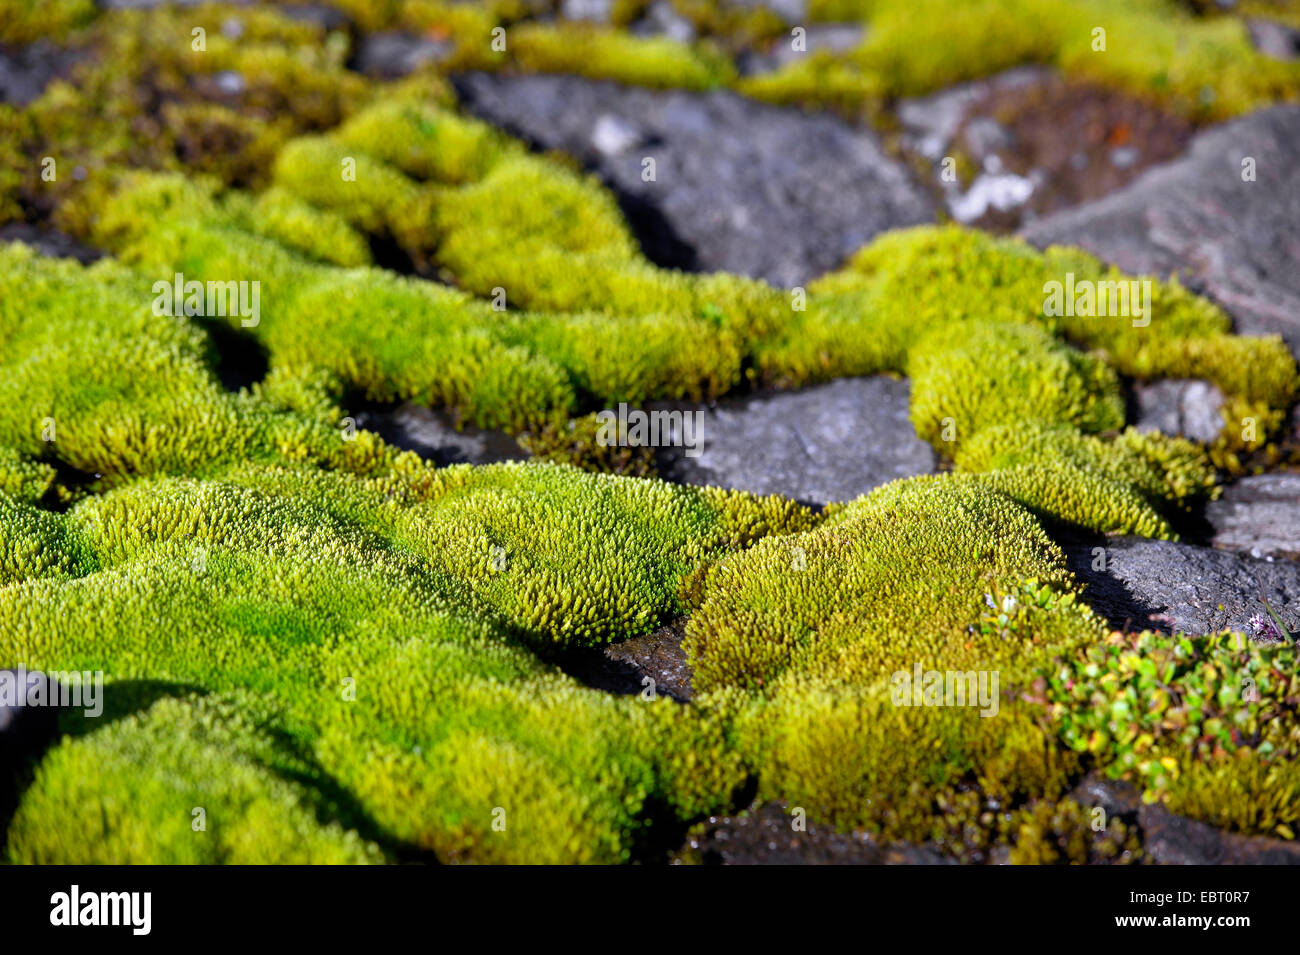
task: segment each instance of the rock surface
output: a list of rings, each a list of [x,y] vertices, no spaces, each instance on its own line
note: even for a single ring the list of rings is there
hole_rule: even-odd
[[[1179,435],[1192,440],[1209,443],[1217,437],[1224,423],[1220,413],[1224,400],[1222,392],[1211,383],[1199,380],[1169,379],[1137,385],[1134,389],[1135,425],[1141,431],[1158,430],[1169,435]]]
[[[735,865],[758,864],[807,864],[940,865],[954,862],[932,849],[903,843],[881,844],[865,832],[840,833],[832,827],[807,824],[805,832],[795,831],[792,826],[793,816],[789,806],[780,802],[765,802],[733,816],[714,816],[690,835],[674,861],[681,863]]]
[[[1159,804],[1144,805],[1136,788],[1126,783],[1107,779],[1095,773],[1085,778],[1070,794],[1081,805],[1104,808],[1108,816],[1139,826],[1142,832],[1144,851],[1151,862],[1171,865],[1300,864],[1300,843],[1258,836],[1245,836],[1219,830],[1207,824],[1173,814]]]
[[[678,618],[648,634],[619,641],[604,647],[577,649],[556,661],[566,673],[591,687],[623,695],[643,695],[648,689],[647,679],[652,680],[655,696],[666,696],[679,702],[686,702],[693,698],[692,673],[682,646],[687,618]]]
[[[1300,560],[1300,473],[1281,472],[1247,477],[1224,487],[1222,498],[1206,505],[1206,518],[1213,529],[1212,543],[1217,547],[1245,552],[1257,557],[1287,557]]]
[[[395,408],[372,408],[356,412],[356,427],[376,432],[387,441],[404,450],[411,450],[441,466],[459,463],[486,464],[512,460],[524,460],[530,456],[511,437],[503,432],[466,426],[458,431],[449,413],[406,402]]]
[[[875,135],[830,116],[758,103],[727,92],[653,91],[569,76],[520,76],[474,73],[455,78],[463,103],[470,111],[544,148],[566,151],[590,166],[616,191],[650,258],[667,266],[738,272],[787,287],[801,284],[831,268],[883,230],[933,220],[933,202],[913,185],[903,167],[885,155]],[[642,181],[644,158],[655,159],[655,181]]]
[[[25,47],[17,48],[0,46],[0,102],[23,106],[38,98],[51,80],[66,73],[81,54],[78,50],[58,48],[46,41],[42,40]]]
[[[1067,543],[1065,547],[1069,568],[1085,586],[1084,598],[1115,627],[1135,629],[1148,628],[1202,634],[1228,628],[1251,633],[1250,617],[1266,613],[1260,591],[1292,632],[1300,631],[1300,563],[1287,560],[1262,560],[1243,554],[1183,543],[1139,538],[1113,538],[1093,542]],[[1094,570],[1095,547],[1105,548],[1105,570]]]
[[[700,454],[692,459],[677,448],[660,449],[658,466],[662,476],[680,483],[723,486],[762,494],[779,493],[812,504],[851,500],[890,480],[933,471],[938,460],[932,448],[917,437],[908,415],[910,387],[906,381],[880,376],[842,380],[794,392],[776,393],[721,402],[715,409],[706,409],[699,425]]]
[[[450,55],[453,50],[453,42],[429,36],[395,31],[386,31],[361,35],[357,43],[353,63],[354,69],[371,76],[390,79],[407,75],[426,63],[437,62]]]
[[[36,249],[40,254],[52,257],[76,259],[84,265],[103,257],[104,253],[81,243],[65,233],[54,230],[44,230],[27,223],[14,222],[0,226],[0,243],[20,241]]]
[[[1178,272],[1189,287],[1217,301],[1236,321],[1238,330],[1250,334],[1281,334],[1300,355],[1300,240],[1294,226],[1300,219],[1300,166],[1294,159],[1300,144],[1300,105],[1269,108],[1196,135],[1186,157],[1148,171],[1131,185],[1098,201],[1048,216],[1023,229],[1023,235],[1037,246],[1066,243],[1078,245],[1129,272],[1164,276]]]

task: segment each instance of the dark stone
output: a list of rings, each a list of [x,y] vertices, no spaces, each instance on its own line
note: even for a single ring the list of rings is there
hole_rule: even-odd
[[[42,254],[51,257],[76,259],[84,265],[103,257],[104,253],[81,243],[67,234],[51,229],[40,229],[31,224],[15,222],[0,226],[0,242],[20,241],[32,247]]]
[[[1198,380],[1169,379],[1134,385],[1134,400],[1136,407],[1135,426],[1142,431],[1157,430],[1169,435],[1178,435],[1197,441],[1209,443],[1217,437],[1224,424],[1220,411],[1224,401],[1223,393],[1211,383]]]
[[[1212,543],[1217,547],[1246,552],[1257,557],[1282,557],[1300,559],[1300,473],[1281,472],[1247,477],[1224,487],[1222,497],[1206,506],[1206,518],[1213,529]]]
[[[455,78],[463,102],[467,109],[543,148],[566,151],[590,166],[631,206],[654,213],[667,231],[692,250],[697,269],[734,271],[787,287],[801,284],[831,268],[883,230],[933,220],[932,202],[912,184],[903,167],[885,155],[875,135],[832,116],[757,103],[730,92],[655,91],[569,76],[474,73]],[[656,160],[656,182],[642,181],[644,157]],[[634,222],[649,257],[658,262],[654,241]]]
[[[732,865],[767,864],[805,865],[810,864],[930,865],[955,864],[933,849],[905,843],[882,843],[868,833],[857,831],[842,834],[833,827],[807,823],[804,832],[793,830],[794,815],[784,802],[764,802],[733,816],[715,816],[689,837],[673,862]]]
[[[1187,286],[1217,301],[1235,320],[1239,331],[1249,334],[1281,334],[1294,350],[1300,350],[1300,243],[1294,225],[1300,218],[1300,166],[1294,160],[1300,148],[1300,105],[1287,105],[1266,109],[1196,135],[1186,157],[1149,170],[1129,186],[1095,202],[1048,216],[1024,228],[1023,235],[1035,245],[1075,244],[1131,273],[1164,276],[1178,272]],[[1245,159],[1253,159],[1256,181],[1243,181]]]
[[[1091,543],[1066,543],[1067,565],[1085,586],[1084,599],[1116,628],[1147,628],[1203,634],[1228,628],[1252,634],[1251,617],[1267,614],[1261,594],[1292,631],[1300,630],[1300,564],[1290,560],[1265,561],[1243,554],[1183,543],[1139,538],[1112,538]],[[1105,549],[1105,570],[1093,570],[1095,546]]]
[[[1119,818],[1130,824],[1136,823],[1141,828],[1146,856],[1152,862],[1171,865],[1265,865],[1300,864],[1300,843],[1261,836],[1248,836],[1222,831],[1208,824],[1173,814],[1159,804],[1144,804],[1136,788],[1129,783],[1108,779],[1096,772],[1084,779],[1070,795],[1084,806],[1102,806],[1109,817]]]
[[[376,432],[388,442],[404,450],[411,450],[441,466],[460,463],[484,464],[526,459],[530,456],[505,432],[464,426],[458,430],[450,414],[443,410],[435,410],[409,402],[394,408],[370,408],[357,411],[355,415],[357,427]]]
[[[716,485],[764,494],[777,493],[814,504],[851,500],[890,480],[934,471],[938,459],[932,448],[918,438],[909,418],[909,384],[905,380],[878,376],[840,380],[799,391],[774,393],[721,402],[715,409],[706,409],[699,426],[700,455],[688,458],[680,447],[659,449],[659,472],[667,479],[694,485]]]
[[[430,36],[394,31],[363,34],[357,42],[353,65],[356,70],[371,76],[387,79],[402,77],[429,63],[440,62],[452,53],[454,46],[451,40],[441,40]]]
[[[588,686],[621,695],[643,695],[647,689],[646,677],[653,681],[655,694],[685,703],[693,697],[692,672],[682,647],[687,618],[679,618],[648,634],[619,641],[604,647],[579,649],[568,652],[554,661],[568,674]]]
[[[752,75],[776,71],[819,51],[844,54],[852,51],[863,43],[866,31],[863,23],[827,23],[804,26],[803,50],[794,49],[794,37],[788,33],[779,36],[763,51],[748,51],[737,57],[737,65],[742,75]]]

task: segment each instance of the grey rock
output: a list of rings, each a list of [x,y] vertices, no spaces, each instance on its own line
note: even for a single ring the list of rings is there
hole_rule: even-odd
[[[833,53],[847,53],[861,45],[866,35],[866,25],[858,23],[831,23],[803,26],[802,49],[795,49],[793,33],[777,38],[767,49],[760,51],[747,51],[738,57],[737,65],[742,75],[754,75],[776,71],[818,51]]]
[[[23,107],[38,98],[52,79],[66,74],[81,54],[78,50],[58,48],[46,41],[41,40],[28,46],[19,48],[7,48],[0,45],[0,101]]]
[[[1260,592],[1293,633],[1300,629],[1300,563],[1288,560],[1263,560],[1249,555],[1185,543],[1139,538],[1113,538],[1103,541],[1065,544],[1068,567],[1084,585],[1084,599],[1115,627],[1146,628],[1202,634],[1229,628],[1251,634],[1251,617],[1266,613]],[[1094,569],[1094,548],[1104,547],[1105,569]]]
[[[694,485],[715,485],[763,494],[778,493],[813,504],[851,500],[890,480],[934,471],[937,461],[934,450],[918,438],[908,416],[910,387],[907,382],[882,376],[841,380],[800,391],[737,399],[706,411],[700,424],[701,450],[697,457],[688,457],[678,448],[660,450],[660,473],[667,479]]]
[[[391,409],[369,409],[356,412],[357,427],[376,432],[388,442],[405,450],[410,450],[442,466],[458,463],[486,464],[512,460],[524,460],[530,456],[511,437],[503,432],[466,426],[458,430],[448,413],[412,403],[406,403]]]
[[[1300,350],[1300,236],[1294,225],[1300,218],[1300,165],[1294,161],[1300,146],[1300,105],[1269,108],[1198,134],[1185,157],[1149,170],[1127,187],[1102,199],[1039,219],[1021,232],[1036,246],[1075,244],[1129,272],[1162,276],[1178,272],[1189,287],[1217,301],[1235,320],[1239,331],[1249,334],[1281,334],[1294,350]],[[1243,181],[1244,159],[1254,159],[1256,181]]]
[[[359,39],[355,57],[355,64],[358,71],[373,76],[384,78],[394,78],[404,76],[431,62],[440,62],[452,53],[455,45],[449,40],[436,39],[430,36],[394,31],[365,34]]]
[[[1103,808],[1108,816],[1140,827],[1146,856],[1152,862],[1169,865],[1300,865],[1300,843],[1259,836],[1248,836],[1222,831],[1208,824],[1173,814],[1159,804],[1144,804],[1136,788],[1126,782],[1107,779],[1095,772],[1086,777],[1070,794],[1080,805]]]
[[[1285,472],[1247,477],[1225,487],[1221,499],[1208,503],[1205,516],[1213,529],[1212,543],[1217,547],[1246,552],[1258,557],[1281,557],[1300,559],[1300,473]]]
[[[591,144],[603,156],[610,158],[620,155],[644,142],[645,137],[640,128],[619,117],[603,113],[596,121],[592,131]]]
[[[1293,60],[1300,56],[1300,32],[1279,22],[1264,19],[1252,18],[1246,21],[1251,40],[1259,51],[1267,56],[1281,60]]]
[[[1210,382],[1190,379],[1169,379],[1152,382],[1136,384],[1133,397],[1137,406],[1135,426],[1142,431],[1160,431],[1169,435],[1180,435],[1192,440],[1209,443],[1217,437],[1223,426],[1223,420],[1220,413],[1224,400],[1222,392]]]
[[[582,20],[601,23],[609,23],[613,6],[613,0],[562,0],[560,7],[560,16],[569,20]]]
[[[788,286],[799,285],[829,269],[881,231],[933,219],[932,201],[913,185],[903,167],[885,155],[876,137],[835,117],[757,103],[728,92],[653,91],[569,76],[517,76],[475,73],[456,78],[462,100],[471,111],[548,149],[565,150],[587,163],[617,192],[649,256],[664,265],[736,272]],[[593,145],[596,122],[608,123],[610,116],[642,131],[646,142],[640,148],[612,155]],[[655,158],[656,181],[643,182],[643,157]]]
[[[688,44],[695,41],[697,34],[694,24],[675,10],[670,0],[655,0],[646,9],[641,18],[631,26],[631,32],[639,36],[663,36],[681,43]]]

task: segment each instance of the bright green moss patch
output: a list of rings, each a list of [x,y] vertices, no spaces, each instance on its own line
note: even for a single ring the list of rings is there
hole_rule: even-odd
[[[858,101],[916,95],[1027,63],[1053,65],[1069,75],[1116,87],[1159,102],[1177,113],[1201,121],[1219,120],[1300,95],[1300,66],[1268,58],[1254,49],[1243,21],[1236,18],[1200,19],[1167,0],[978,0],[955,7],[943,0],[873,0],[864,3],[840,4],[825,12],[866,19],[868,29],[859,48],[844,54],[817,53],[772,74],[739,81],[741,91],[780,102],[807,100],[849,104],[853,93],[862,94]]]

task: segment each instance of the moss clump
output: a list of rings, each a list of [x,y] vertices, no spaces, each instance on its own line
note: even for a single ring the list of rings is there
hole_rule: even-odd
[[[1254,49],[1243,22],[1235,18],[1200,20],[1164,0],[975,0],[956,9],[941,0],[874,0],[840,5],[834,12],[866,19],[869,27],[859,48],[843,54],[818,53],[770,75],[741,80],[738,87],[753,95],[777,101],[815,100],[850,103],[854,91],[871,100],[916,95],[1027,63],[1050,64],[1073,76],[1112,86],[1161,102],[1166,108],[1198,121],[1215,121],[1300,95],[1300,66],[1267,58]],[[827,96],[821,96],[821,84],[827,83]]]

